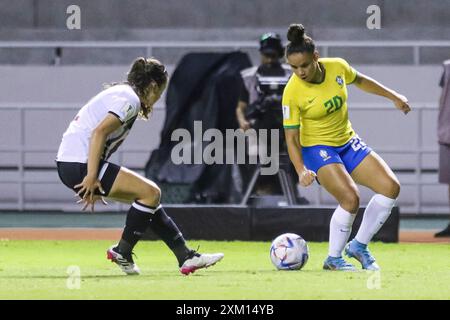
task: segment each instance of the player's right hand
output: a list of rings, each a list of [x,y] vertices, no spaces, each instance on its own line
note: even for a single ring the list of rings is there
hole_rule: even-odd
[[[246,120],[242,120],[239,122],[240,128],[244,131],[245,131],[251,128],[251,124]]]
[[[409,105],[408,99],[404,96],[400,94],[397,94],[394,103],[397,109],[401,110],[405,115],[409,112],[411,111],[411,107]]]
[[[306,187],[313,183],[315,179],[316,175],[313,171],[306,169],[299,174],[299,181],[301,186]]]

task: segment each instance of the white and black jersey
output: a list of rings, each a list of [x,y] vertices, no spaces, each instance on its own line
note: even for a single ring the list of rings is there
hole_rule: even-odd
[[[70,162],[87,163],[88,159],[90,140],[93,132],[109,113],[114,115],[122,122],[122,126],[108,136],[105,145],[101,158],[103,160],[107,160],[117,149],[125,139],[138,115],[140,108],[140,99],[130,85],[123,84],[113,86],[101,92],[90,100],[87,104],[83,106],[69,126],[63,136],[58,152],[56,161],[61,162]]]

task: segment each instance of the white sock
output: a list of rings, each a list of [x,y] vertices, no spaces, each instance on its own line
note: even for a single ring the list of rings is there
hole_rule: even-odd
[[[392,199],[380,194],[375,194],[372,198],[365,209],[363,219],[361,225],[355,238],[359,242],[367,245],[383,225],[388,218],[395,203],[395,199]]]
[[[342,252],[347,242],[351,232],[351,228],[356,215],[350,213],[344,209],[339,205],[334,212],[330,222],[329,248],[329,256],[334,257],[342,257]]]

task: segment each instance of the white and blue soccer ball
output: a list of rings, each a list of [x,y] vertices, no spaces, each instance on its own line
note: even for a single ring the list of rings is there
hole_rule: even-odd
[[[307,244],[305,240],[300,236],[296,234],[292,233],[286,233],[281,235],[274,239],[271,245],[270,252],[270,257],[273,264],[278,270],[300,270],[307,263],[309,256],[309,249]]]

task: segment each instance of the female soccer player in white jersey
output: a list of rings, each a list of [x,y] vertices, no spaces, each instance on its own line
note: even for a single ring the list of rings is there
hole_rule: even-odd
[[[165,242],[177,258],[181,273],[188,274],[198,269],[210,266],[222,259],[223,254],[200,254],[188,248],[182,235],[175,223],[165,212],[160,203],[161,191],[155,183],[124,167],[108,162],[108,159],[117,149],[127,136],[135,120],[139,118],[148,119],[154,105],[167,86],[168,74],[163,64],[153,58],[148,59],[138,58],[133,63],[126,82],[113,85],[93,97],[77,114],[64,134],[57,155],[57,165],[59,177],[66,186],[74,190],[81,198],[80,202],[84,203],[83,210],[90,206],[93,211],[95,202],[104,197],[131,204],[126,219],[126,223],[120,242],[107,250],[107,257],[114,262],[127,274],[131,275],[141,273],[132,257],[132,250],[148,227]]]
[[[386,87],[374,80],[354,70],[345,60],[338,58],[320,58],[312,39],[306,35],[302,25],[294,24],[289,27],[287,35],[290,42],[286,49],[286,58],[294,73],[285,88],[283,98],[283,110],[285,134],[290,158],[296,168],[301,186],[308,186],[317,178],[320,184],[338,201],[339,205],[334,212],[330,223],[329,252],[323,267],[328,270],[355,270],[354,266],[341,258],[344,247],[346,255],[357,259],[364,269],[379,271],[379,267],[366,246],[388,218],[400,191],[400,184],[395,175],[381,157],[362,141],[354,131],[348,118],[347,102],[347,85],[354,84],[361,90],[388,98],[394,103],[395,107],[407,114],[410,110],[406,97]],[[359,192],[356,184],[365,186],[376,192],[365,209],[362,223],[354,239],[346,245],[351,232],[352,225],[359,207]]]

